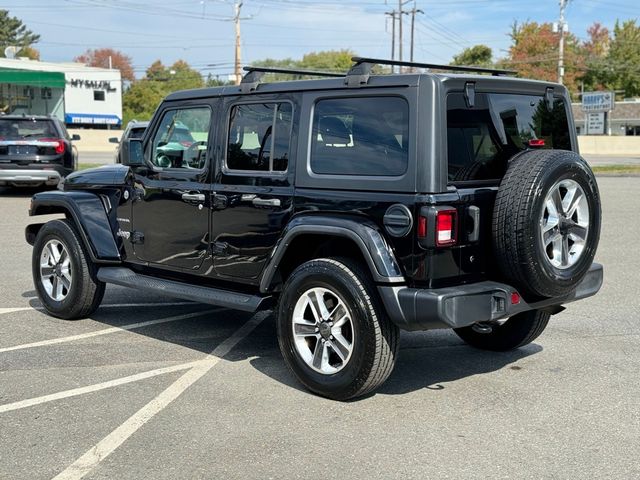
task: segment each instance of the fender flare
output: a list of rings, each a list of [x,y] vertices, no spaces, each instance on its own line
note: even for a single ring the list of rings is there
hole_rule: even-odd
[[[52,191],[36,193],[32,198],[29,212],[29,216],[45,215],[55,213],[64,213],[73,220],[92,261],[96,263],[120,263],[122,259],[104,204],[97,194],[81,191]],[[33,224],[26,227],[25,233],[27,242],[32,243],[42,224]]]
[[[263,272],[260,284],[260,291],[265,293],[271,290],[271,284],[276,274],[279,264],[285,256],[289,247],[295,238],[303,234],[309,234],[330,236],[346,238],[354,242],[359,248],[366,262],[373,279],[376,283],[399,284],[404,283],[405,279],[393,252],[380,230],[375,223],[358,218],[350,217],[333,217],[317,215],[304,215],[296,217],[290,222],[277,243]]]

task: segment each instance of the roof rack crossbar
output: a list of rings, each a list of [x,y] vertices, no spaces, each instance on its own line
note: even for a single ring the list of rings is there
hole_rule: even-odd
[[[242,93],[248,93],[256,90],[263,76],[267,73],[278,73],[292,75],[301,75],[344,78],[344,73],[321,71],[298,69],[292,69],[275,67],[247,66],[242,69],[247,72],[243,77],[241,81],[240,89]]]
[[[322,71],[299,69],[294,69],[274,67],[248,66],[243,68],[244,72],[245,70],[249,74],[252,72],[271,73],[277,73],[295,75],[324,76],[322,77],[344,77],[345,73]]]
[[[481,73],[489,73],[495,76],[512,75],[516,74],[516,71],[472,66],[446,65],[413,62],[394,60],[359,57],[353,57],[352,60],[355,64],[354,67],[358,65],[368,64],[373,65],[377,64],[382,65],[403,66],[421,68],[455,71]]]

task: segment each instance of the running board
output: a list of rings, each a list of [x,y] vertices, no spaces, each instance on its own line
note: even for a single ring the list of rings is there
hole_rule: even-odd
[[[269,304],[271,297],[263,297],[255,295],[238,293],[225,290],[188,284],[139,274],[125,267],[103,267],[98,270],[97,275],[98,280],[107,283],[134,288],[145,291],[159,293],[164,293],[170,296],[193,301],[215,305],[227,308],[250,312],[254,312],[265,307]]]

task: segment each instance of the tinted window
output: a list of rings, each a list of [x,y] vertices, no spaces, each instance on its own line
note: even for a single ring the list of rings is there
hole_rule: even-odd
[[[8,119],[0,117],[0,138],[6,140],[18,140],[32,138],[58,138],[59,136],[53,122],[49,120],[31,119],[27,118],[23,119]]]
[[[146,129],[146,127],[135,127],[131,129],[129,134],[129,138],[138,139],[142,138]]]
[[[408,104],[404,99],[397,97],[377,97],[364,97],[321,100],[315,105],[311,145],[311,167],[314,173],[322,174],[381,176],[398,176],[406,173],[408,161]]]
[[[209,137],[211,110],[207,107],[170,110],[164,113],[153,138],[152,147],[151,162],[158,167],[169,168],[203,169],[206,163],[207,149]]]
[[[290,138],[292,118],[292,106],[288,103],[262,103],[238,105],[232,107],[230,114],[229,133],[226,164],[228,169],[242,171],[275,172],[282,172],[287,170],[290,146]]]
[[[530,140],[544,141],[544,145],[540,148],[571,150],[571,145],[565,105],[562,99],[554,99],[553,107],[549,109],[543,96],[503,94],[477,94],[474,108],[468,108],[462,93],[455,93],[448,96],[448,114],[447,123],[448,145],[448,173],[449,181],[501,179],[504,174],[510,158],[517,153],[530,147]]]

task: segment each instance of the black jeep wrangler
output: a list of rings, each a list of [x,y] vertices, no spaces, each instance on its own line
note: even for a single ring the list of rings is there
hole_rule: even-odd
[[[481,349],[501,351],[529,344],[543,331],[551,315],[563,311],[563,304],[596,294],[603,281],[602,267],[593,261],[600,234],[601,209],[597,183],[587,163],[579,155],[568,93],[562,85],[510,78],[502,71],[462,67],[463,74],[433,73],[429,64],[402,64],[421,73],[375,75],[372,69],[386,60],[357,58],[347,75],[325,74],[333,78],[261,84],[266,69],[251,67],[240,85],[172,93],[161,103],[142,139],[131,139],[123,144],[123,164],[69,174],[60,191],[35,194],[29,215],[64,213],[67,219],[27,226],[26,239],[33,247],[33,278],[40,299],[49,314],[71,320],[89,315],[100,305],[106,282],[251,312],[276,307],[279,347],[294,375],[312,391],[341,401],[368,393],[389,377],[398,354],[399,330],[451,328],[466,342]]]

